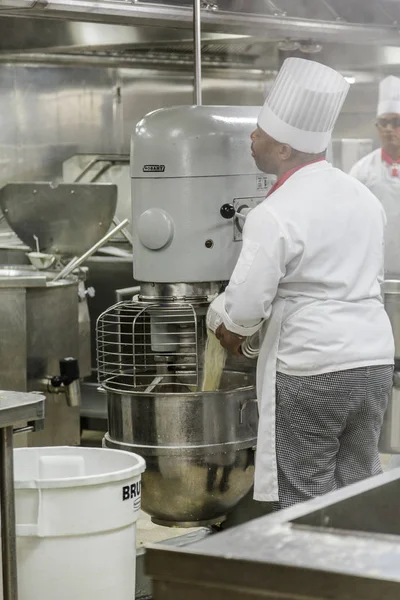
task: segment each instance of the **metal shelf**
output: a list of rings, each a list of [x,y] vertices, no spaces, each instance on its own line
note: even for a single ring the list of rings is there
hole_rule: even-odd
[[[22,421],[35,421],[44,419],[44,397],[41,393],[32,392],[28,393],[8,391],[0,391],[0,429],[11,426]]]
[[[15,504],[14,486],[13,438],[14,432],[13,425],[22,422],[28,422],[28,428],[34,430],[42,425],[44,417],[44,409],[45,395],[33,392],[29,393],[8,391],[0,391],[0,511],[2,554],[3,600],[18,600],[17,569]]]

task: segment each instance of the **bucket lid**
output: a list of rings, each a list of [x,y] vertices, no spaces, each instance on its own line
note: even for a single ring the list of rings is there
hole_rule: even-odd
[[[129,452],[111,449],[72,447],[46,447],[44,448],[19,448],[14,450],[14,484],[16,489],[39,488],[62,488],[81,487],[105,484],[111,482],[124,481],[140,475],[145,469],[145,462],[143,458],[135,454]]]

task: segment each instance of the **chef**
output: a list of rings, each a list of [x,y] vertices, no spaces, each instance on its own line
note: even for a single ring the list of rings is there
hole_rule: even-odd
[[[259,406],[259,424],[256,460],[254,499],[265,502],[278,502],[277,507],[284,508],[382,472],[378,451],[378,440],[392,382],[394,345],[391,327],[383,306],[380,291],[382,277],[385,216],[382,206],[372,193],[355,179],[332,167],[324,158],[332,131],[348,91],[348,84],[338,72],[315,62],[290,57],[286,60],[259,115],[258,126],[251,136],[253,157],[260,171],[277,175],[277,182],[263,202],[248,214],[243,232],[243,248],[226,291],[214,301],[209,310],[214,318],[216,334],[223,346],[235,353],[239,352],[244,338],[260,332],[260,348],[257,369],[257,391]]]
[[[363,183],[374,193],[381,202],[385,210],[388,222],[385,237],[385,269],[387,278],[400,276],[400,134],[400,78],[389,76],[380,83],[376,125],[382,147],[360,160],[349,173]]]

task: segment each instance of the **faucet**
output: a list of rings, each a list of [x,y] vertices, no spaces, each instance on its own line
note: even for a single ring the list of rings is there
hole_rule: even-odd
[[[79,367],[78,360],[72,357],[68,357],[60,360],[60,375],[52,376],[40,380],[41,387],[50,394],[58,394],[65,393],[67,404],[71,407],[76,407],[81,405],[81,396],[79,376]]]

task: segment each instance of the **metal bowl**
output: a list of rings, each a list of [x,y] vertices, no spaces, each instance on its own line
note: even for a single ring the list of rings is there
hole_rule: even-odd
[[[46,254],[39,252],[31,252],[27,254],[27,255],[31,263],[36,269],[41,270],[46,270],[50,268],[53,264],[55,260],[55,256],[51,254]]]
[[[146,471],[143,475],[143,510],[150,514],[154,522],[162,525],[188,527],[221,522],[251,488],[254,475],[254,450],[256,443],[258,417],[255,392],[251,375],[237,372],[225,372],[221,382],[221,390],[213,392],[188,392],[186,386],[178,383],[164,391],[160,388],[148,393],[141,391],[127,394],[107,389],[109,425],[109,431],[104,440],[105,447],[117,448],[137,453],[146,460]]]
[[[9,225],[23,242],[32,249],[36,249],[35,235],[38,240],[41,253],[78,256],[82,254],[103,237],[109,229],[115,213],[117,201],[117,186],[112,184],[56,184],[39,183],[9,183],[0,190],[0,206]]]

